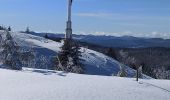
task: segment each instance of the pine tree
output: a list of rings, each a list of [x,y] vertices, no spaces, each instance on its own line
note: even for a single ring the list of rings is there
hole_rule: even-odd
[[[27,27],[25,32],[28,33],[30,33],[30,31],[29,27]]]
[[[44,37],[44,38],[48,39],[48,34],[46,33]]]
[[[80,60],[81,54],[80,49],[81,49],[78,43],[74,41],[73,40],[72,49],[71,55],[73,64],[72,67],[72,71],[71,72],[79,73],[83,73],[84,68],[83,70],[82,66],[83,66],[81,62],[81,58]]]
[[[9,25],[8,30],[9,31],[11,31],[11,27]]]
[[[61,52],[58,54],[56,68],[57,70],[69,72],[78,73],[84,73],[84,70],[82,66],[83,66],[80,61],[81,61],[80,56],[81,58],[81,52],[79,51],[80,49],[79,45],[74,41],[72,40],[64,40],[64,44],[61,48]]]
[[[19,58],[20,53],[19,49],[20,51],[20,48],[17,44],[13,39],[8,30],[5,30],[5,33],[6,37],[3,42],[2,47],[2,48],[1,52],[0,52],[3,59],[3,63],[9,67],[10,68],[16,70],[21,70],[22,68],[22,64]]]
[[[110,48],[108,49],[106,54],[111,57],[115,59],[116,61],[117,59],[116,51],[112,48]]]
[[[0,30],[4,30],[6,29],[2,26],[0,26]]]
[[[0,26],[0,30],[3,30],[3,28],[4,27]]]
[[[61,46],[61,50],[58,55],[57,59],[57,63],[56,70],[65,71],[67,71],[67,64],[69,60],[68,58],[70,55],[71,47],[69,43],[69,40],[64,40],[64,43],[62,47]]]

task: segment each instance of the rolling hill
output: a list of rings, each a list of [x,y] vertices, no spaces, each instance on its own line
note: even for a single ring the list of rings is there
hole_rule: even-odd
[[[45,38],[29,34],[24,33],[12,32],[11,33],[11,34],[14,40],[23,48],[32,48],[36,54],[36,66],[34,66],[35,68],[44,69],[54,69],[53,66],[52,61],[51,59],[56,56],[59,51],[60,51],[60,47],[61,47],[63,43],[53,41],[46,39]],[[120,70],[120,65],[122,64],[112,58],[105,55],[101,53],[85,48],[84,49],[82,46],[81,51],[83,62],[84,67],[85,71],[85,74],[96,75],[103,75],[110,76],[114,74],[115,76]],[[125,66],[126,70],[128,74],[128,77],[134,77],[136,72],[136,71],[132,69],[127,66]],[[41,62],[41,56],[43,56],[48,60],[47,63],[44,64],[42,60]],[[3,34],[4,34],[2,30],[0,33]],[[32,67],[31,65],[30,67]]]

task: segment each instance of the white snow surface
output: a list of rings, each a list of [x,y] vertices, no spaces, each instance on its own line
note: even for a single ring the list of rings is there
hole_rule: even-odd
[[[131,78],[124,78],[109,76],[84,75],[78,74],[60,72],[47,70],[33,69],[24,68],[23,71],[16,71],[4,69],[0,69],[0,100],[170,100],[170,81],[168,80],[160,80],[148,79],[142,80],[141,78],[140,82],[136,82],[135,79]]]

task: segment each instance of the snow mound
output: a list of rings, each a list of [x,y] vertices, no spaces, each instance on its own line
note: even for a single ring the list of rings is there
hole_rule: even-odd
[[[94,76],[76,74],[51,71],[50,70],[30,69],[24,68],[24,70],[22,71],[15,71],[3,69],[0,69],[0,78],[1,82],[0,87],[0,100],[69,100],[123,100],[169,100],[170,96],[170,81],[166,80],[140,80],[140,82],[136,82],[135,79],[131,78],[123,78],[107,76],[98,76],[92,75]]]

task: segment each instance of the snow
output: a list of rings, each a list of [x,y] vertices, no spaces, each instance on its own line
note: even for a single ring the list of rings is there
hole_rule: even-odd
[[[119,65],[120,63],[109,57],[101,53],[91,50],[87,49],[82,47],[81,52],[82,50],[82,59],[84,60],[83,64],[84,63],[86,71],[85,73],[87,74],[94,75],[106,75],[108,76],[114,74],[116,75],[120,69]],[[60,43],[49,40],[42,37],[35,36],[30,34],[20,33],[14,33],[16,32],[12,33],[13,36],[20,45],[33,47],[34,48],[36,52],[41,53],[37,55],[44,55],[48,57],[46,58],[51,58],[52,56],[56,56],[58,51],[60,51],[60,47],[61,47],[63,43]],[[128,76],[131,77],[135,76],[135,71],[127,67],[126,69],[128,73]]]
[[[0,100],[169,100],[170,98],[170,81],[168,80],[152,80],[154,79],[142,80],[141,78],[140,82],[136,82],[135,79],[131,78],[122,78],[110,76],[85,75],[69,73],[60,72],[49,70],[32,69],[24,68],[23,71],[16,71],[4,69],[0,69],[0,81],[1,79],[0,88]]]
[[[32,35],[24,33],[18,33],[14,32],[10,34],[13,36],[13,37],[17,42],[18,43],[22,46],[31,46],[39,48],[46,48],[50,50],[52,50],[56,52],[57,52],[61,49],[59,47],[63,46],[62,45],[61,43],[58,43],[54,41],[46,39],[45,38]]]
[[[103,75],[110,76],[114,74],[115,76],[120,70],[120,63],[112,58],[109,57],[103,54],[83,47],[81,49],[83,62],[85,69],[85,74],[96,75]],[[20,46],[28,48],[32,48],[35,50],[37,58],[41,56],[42,55],[44,56],[50,61],[51,58],[57,55],[57,54],[60,50],[60,47],[64,44],[62,43],[61,43],[46,39],[45,38],[33,35],[24,33],[12,32],[11,33],[11,34],[15,40]],[[128,73],[128,77],[134,77],[136,72],[127,66],[125,66],[125,69]],[[47,65],[50,70],[52,67],[50,62],[48,65]],[[43,66],[39,68],[41,69],[45,69],[47,68]],[[149,78],[150,77],[144,76],[145,78]],[[0,33],[3,33],[3,31],[0,31]],[[36,61],[39,62],[41,61]],[[40,67],[35,67],[38,68]]]
[[[123,78],[111,76],[109,75],[113,74],[117,74],[120,69],[121,64],[117,61],[101,53],[88,49],[82,47],[81,49],[83,62],[86,70],[85,75],[79,74],[67,73],[59,71],[40,69],[25,68],[21,71],[17,71],[4,69],[0,68],[0,100],[69,100],[128,100],[170,100],[170,80],[156,80],[152,79],[145,75],[143,75],[145,79],[141,79],[137,83],[134,78]],[[33,48],[36,52],[37,56],[43,55],[49,59],[57,54],[60,50],[60,48],[63,44],[46,39],[36,36],[28,34],[22,33],[12,32],[11,34],[17,43],[21,46],[25,48]],[[132,77],[135,75],[135,71],[125,65],[125,69],[128,73],[128,77]],[[0,61],[0,67],[5,67],[1,63]],[[0,30],[0,34],[4,33]],[[104,74],[106,76],[100,76]],[[49,63],[48,67],[51,65]],[[40,67],[43,68],[44,66]]]

